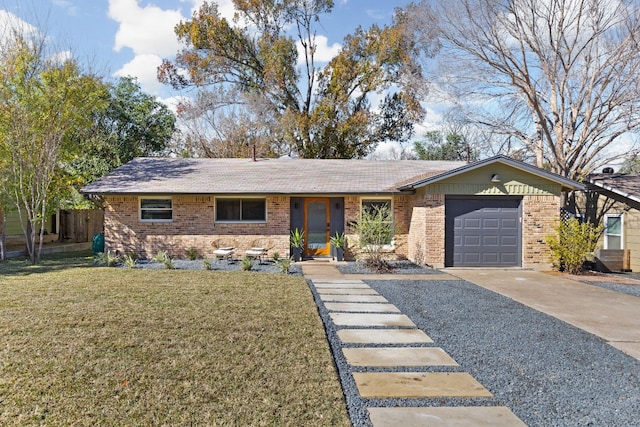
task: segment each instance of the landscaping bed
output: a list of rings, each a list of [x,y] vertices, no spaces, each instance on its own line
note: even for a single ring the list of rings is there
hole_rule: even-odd
[[[420,266],[410,261],[390,261],[391,270],[390,273],[395,274],[440,274],[441,272],[432,268]],[[377,272],[369,267],[365,262],[355,261],[357,262],[349,262],[337,265],[338,270],[343,274],[376,274]]]

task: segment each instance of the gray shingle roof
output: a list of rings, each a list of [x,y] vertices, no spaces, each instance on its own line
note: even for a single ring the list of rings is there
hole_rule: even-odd
[[[595,189],[617,200],[624,202],[637,209],[640,209],[640,175],[613,173],[608,174],[593,174],[588,177],[589,184],[592,184],[592,189]]]
[[[393,193],[399,191],[399,187],[405,184],[463,166],[465,162],[443,161],[395,160],[329,160],[281,158],[277,159],[259,159],[255,162],[250,159],[198,159],[166,158],[137,158],[83,188],[81,192],[89,194],[358,194]]]

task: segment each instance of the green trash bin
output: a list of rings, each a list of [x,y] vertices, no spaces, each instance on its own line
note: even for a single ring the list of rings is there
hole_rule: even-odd
[[[104,233],[100,233],[93,236],[93,254],[96,255],[104,252]]]

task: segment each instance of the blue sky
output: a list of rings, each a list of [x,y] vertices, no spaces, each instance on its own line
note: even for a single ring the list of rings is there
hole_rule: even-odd
[[[156,69],[162,58],[171,58],[179,48],[173,29],[176,23],[189,17],[204,0],[0,0],[0,26],[3,19],[13,15],[31,25],[43,29],[57,48],[70,51],[82,61],[86,61],[105,75],[112,77],[131,75],[136,77],[145,91],[167,101],[178,95],[155,80]],[[328,58],[338,50],[344,36],[360,25],[367,27],[375,22],[381,25],[390,23],[395,7],[408,5],[409,1],[393,0],[336,0],[333,13],[323,17],[318,32],[319,55]],[[219,8],[224,15],[231,16],[233,12],[231,0],[218,0]]]

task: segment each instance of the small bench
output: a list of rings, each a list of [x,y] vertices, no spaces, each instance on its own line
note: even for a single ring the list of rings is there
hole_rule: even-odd
[[[252,259],[258,259],[259,263],[259,264],[263,264],[263,260],[267,255],[268,250],[264,248],[258,247],[253,247],[248,250],[245,251],[245,256]]]
[[[233,256],[235,252],[235,248],[231,247],[223,247],[217,249],[213,252],[215,256],[217,261],[225,259],[229,262],[233,262]]]

